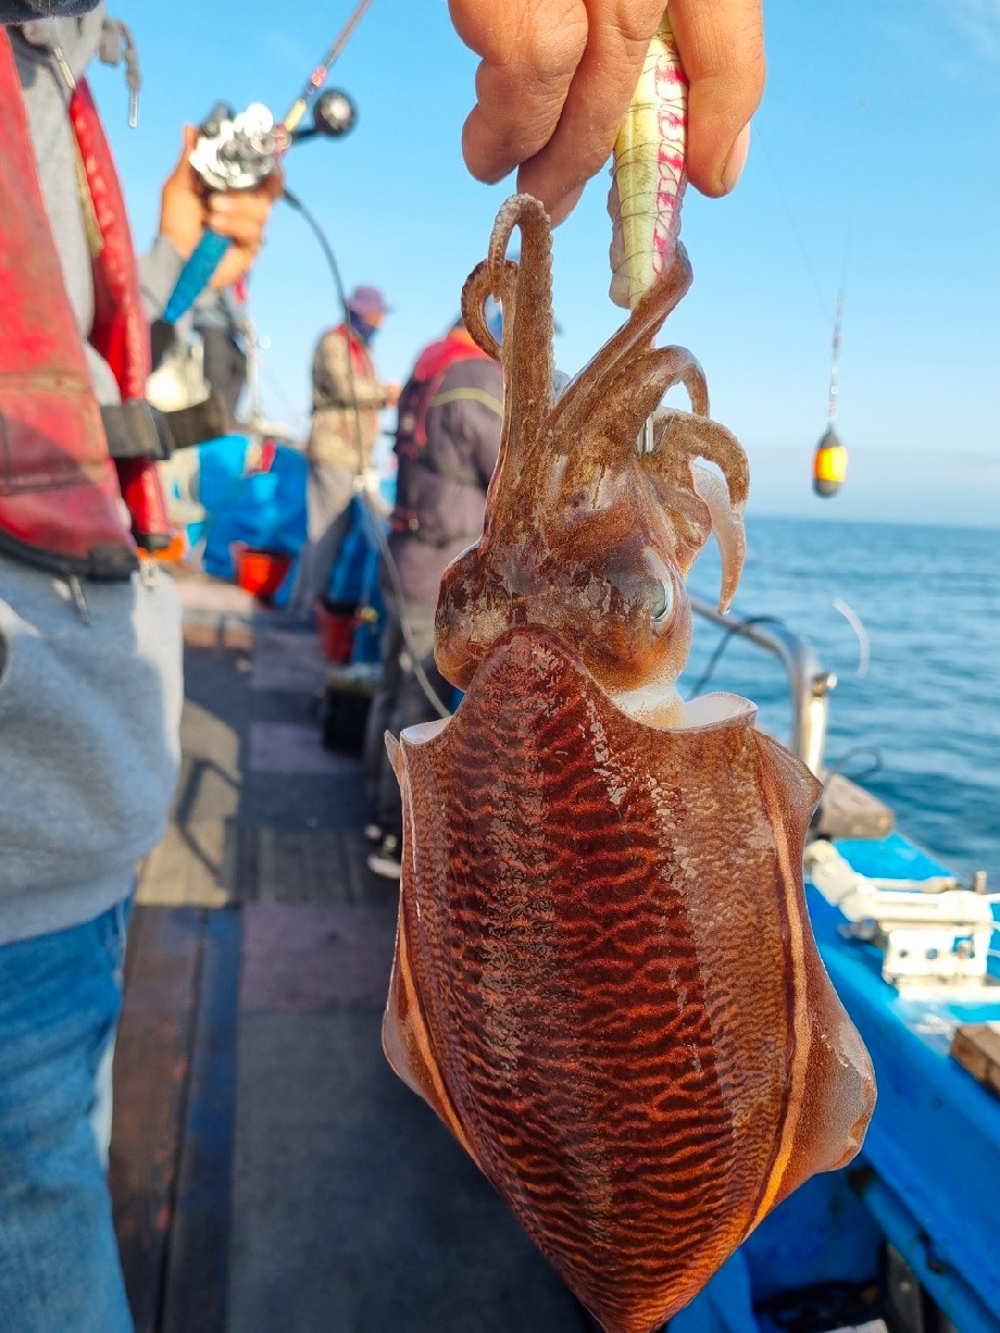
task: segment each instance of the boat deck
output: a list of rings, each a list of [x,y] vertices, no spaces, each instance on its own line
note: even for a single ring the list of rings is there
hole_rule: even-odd
[[[380,1028],[395,931],[397,886],[367,872],[360,761],[322,748],[317,703],[329,667],[314,636],[291,633],[230,586],[189,578],[183,582],[187,671],[182,771],[167,837],[143,866],[126,961],[125,1007],[118,1041],[111,1180],[123,1266],[138,1333],[594,1333],[595,1327],[524,1235],[508,1210],[428,1109],[390,1071],[380,1048]],[[882,981],[877,951],[843,941],[840,914],[809,889],[813,925],[827,968],[877,1064],[880,1098],[862,1156],[846,1171],[812,1181],[762,1225],[672,1326],[679,1333],[759,1333],[751,1280],[771,1272],[778,1289],[808,1281],[871,1277],[884,1235],[962,1333],[1000,1333],[995,1182],[1000,1171],[1000,1104],[949,1057],[947,1038],[956,1021],[996,1020],[996,1007],[966,1009],[909,1000]],[[917,850],[893,835],[860,848],[879,874],[910,875]]]
[[[281,631],[237,589],[190,579],[183,582],[187,672],[182,771],[168,836],[143,866],[126,963],[125,1005],[116,1056],[112,1188],[124,1271],[138,1333],[576,1333],[594,1328],[503,1204],[430,1112],[389,1070],[380,1047],[380,1028],[394,935],[397,887],[368,873],[365,863],[363,787],[359,760],[322,749],[315,704],[327,667],[314,637]]]

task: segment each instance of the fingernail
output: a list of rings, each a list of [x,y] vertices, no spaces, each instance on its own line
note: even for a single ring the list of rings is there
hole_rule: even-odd
[[[751,129],[749,122],[741,131],[737,137],[724,166],[721,179],[723,190],[727,194],[733,190],[741,177],[746,163],[749,149]]]

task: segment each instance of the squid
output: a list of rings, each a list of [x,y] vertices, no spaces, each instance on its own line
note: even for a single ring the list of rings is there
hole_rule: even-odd
[[[442,673],[466,694],[453,718],[408,729],[390,745],[405,807],[398,936],[382,1040],[391,1066],[437,1113],[607,1333],[652,1333],[688,1302],[767,1213],[811,1174],[840,1167],[858,1151],[875,1100],[871,1063],[821,964],[806,915],[801,872],[802,846],[820,787],[804,765],[756,726],[753,704],[723,693],[684,703],[676,689],[692,636],[685,575],[714,530],[722,548],[722,603],[735,591],[744,551],[741,514],[749,490],[746,457],[732,434],[709,418],[705,377],[692,355],[679,347],[652,348],[651,339],[691,282],[687,257],[678,244],[671,269],[640,298],[627,323],[557,398],[553,391],[550,234],[541,204],[516,195],[500,211],[487,260],[474,271],[462,292],[465,323],[481,348],[502,359],[506,381],[503,434],[482,537],[446,570],[437,608],[436,655]],[[491,338],[482,309],[491,291],[506,311],[502,348]],[[656,409],[667,389],[681,383],[692,411]],[[652,413],[653,451],[637,453],[636,436]],[[522,231],[520,263],[504,257],[514,227]]]
[[[710,418],[706,378],[690,351],[652,342],[692,280],[678,232],[683,179],[684,79],[666,22],[650,53],[630,119],[619,137],[611,201],[613,297],[632,311],[627,322],[560,394],[554,390],[550,227],[540,203],[517,195],[500,209],[487,256],[464,285],[463,320],[477,344],[504,365],[505,399],[500,459],[489,489],[483,536],[447,568],[436,609],[436,657],[442,674],[465,694],[454,716],[386,738],[403,794],[404,826],[399,922],[382,1041],[392,1068],[434,1110],[606,1333],[652,1333],[686,1305],[774,1206],[814,1173],[837,1168],[856,1155],[875,1104],[871,1063],[825,972],[806,915],[801,869],[804,840],[820,788],[808,769],[756,725],[754,705],[727,693],[684,702],[677,689],[693,632],[685,576],[713,533],[722,553],[720,609],[730,605],[745,556],[746,455],[730,432]],[[504,307],[502,346],[491,336],[483,310],[490,295]],[[660,406],[672,386],[684,386],[690,411]],[[506,258],[513,231],[521,231],[521,261]]]

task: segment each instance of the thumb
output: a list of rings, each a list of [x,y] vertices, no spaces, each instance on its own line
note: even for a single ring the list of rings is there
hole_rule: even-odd
[[[180,156],[170,176],[168,183],[182,182],[190,184],[193,170],[190,165],[189,159],[197,143],[200,132],[195,126],[185,125],[182,129],[182,146]]]

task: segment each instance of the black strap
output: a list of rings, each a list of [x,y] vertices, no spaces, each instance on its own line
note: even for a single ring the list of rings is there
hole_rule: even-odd
[[[122,404],[101,406],[101,414],[110,456],[114,459],[167,459],[172,452],[172,441],[161,414],[155,412],[145,400],[130,400]]]
[[[18,540],[0,528],[0,554],[63,577],[81,577],[98,582],[115,582],[128,580],[139,567],[138,556],[126,546],[109,545],[93,547],[84,557],[65,556]]]
[[[131,400],[122,404],[102,406],[101,413],[110,456],[115,460],[144,459],[166,460],[178,449],[190,447],[226,434],[229,428],[229,417],[222,399],[214,392],[200,404],[168,412],[161,412],[143,400]]]
[[[162,414],[174,447],[178,450],[194,446],[227,434],[230,428],[230,420],[224,400],[213,390],[208,398],[201,403]]]

